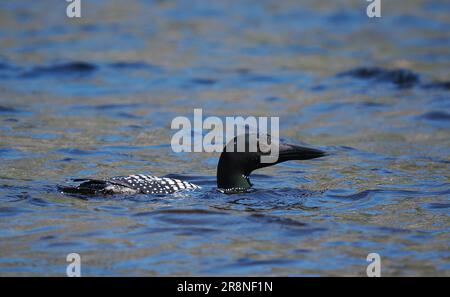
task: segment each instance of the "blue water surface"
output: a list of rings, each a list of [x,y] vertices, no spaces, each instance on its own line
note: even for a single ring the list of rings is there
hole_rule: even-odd
[[[367,254],[378,253],[382,260],[382,276],[450,275],[450,158],[450,74],[450,4],[446,1],[382,1],[382,18],[369,19],[366,14],[367,1],[267,1],[208,1],[192,0],[138,1],[82,1],[82,18],[70,19],[65,15],[66,1],[2,1],[0,10],[0,275],[66,275],[66,255],[75,251],[82,256],[82,275],[143,276],[180,275],[307,276],[366,276]],[[229,196],[216,191],[217,153],[174,153],[171,149],[171,120],[179,115],[192,118],[194,108],[202,108],[205,116],[280,116],[281,137],[290,142],[311,144],[331,153],[325,158],[301,162],[289,162],[259,170],[251,176],[255,191]],[[78,177],[124,175],[135,173],[168,175],[200,184],[200,191],[161,196],[72,197],[59,193],[56,186]]]

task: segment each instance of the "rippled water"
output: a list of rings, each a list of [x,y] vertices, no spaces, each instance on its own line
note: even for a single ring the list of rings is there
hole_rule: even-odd
[[[449,222],[450,194],[450,102],[449,98],[450,40],[450,6],[448,1],[382,1],[382,19],[368,19],[365,14],[366,1],[105,1],[82,1],[82,19],[76,20],[65,18],[65,1],[12,1],[0,3],[0,275],[65,275],[67,253],[76,252],[82,256],[82,275],[365,275],[368,253],[379,253],[382,260],[382,275],[450,275]],[[192,116],[193,108],[203,108],[205,116],[280,116],[281,136],[290,141],[310,143],[332,154],[326,158],[302,162],[289,162],[255,172],[252,176],[255,192],[227,196],[215,191],[215,173],[218,155],[198,153],[174,154],[170,147],[170,120],[179,115]],[[60,194],[55,187],[71,178],[131,174],[136,172],[179,177],[202,185],[202,191],[162,197],[146,196],[78,199]]]

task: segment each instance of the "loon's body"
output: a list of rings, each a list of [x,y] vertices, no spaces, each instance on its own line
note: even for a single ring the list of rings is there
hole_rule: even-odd
[[[119,176],[103,179],[76,179],[75,182],[81,182],[78,186],[72,187],[60,187],[61,191],[65,193],[94,194],[157,194],[171,194],[185,190],[193,190],[201,188],[194,184],[177,179],[161,177],[163,178],[150,175],[138,174],[140,175]]]
[[[304,160],[317,158],[326,155],[323,151],[311,148],[288,144],[279,143],[279,156],[277,161],[273,163],[262,163],[260,157],[264,155],[268,155],[271,152],[260,148],[270,142],[270,136],[265,136],[269,138],[263,143],[257,140],[258,149],[254,152],[249,149],[249,138],[248,133],[235,138],[226,145],[220,157],[217,169],[217,186],[220,191],[226,193],[234,193],[247,191],[252,185],[249,179],[249,175],[254,170],[290,160]],[[166,177],[158,177],[149,175],[139,174],[137,175],[123,176],[101,179],[75,179],[74,182],[81,182],[76,186],[59,186],[60,190],[64,193],[97,195],[98,194],[172,194],[180,191],[191,190],[195,190],[202,187],[188,182]],[[245,145],[245,149],[242,153],[237,151],[237,142],[239,137],[244,137]]]

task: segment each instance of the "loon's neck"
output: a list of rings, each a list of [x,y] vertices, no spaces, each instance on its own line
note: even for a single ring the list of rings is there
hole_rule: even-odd
[[[230,160],[225,159],[227,158],[220,158],[219,163],[217,169],[217,185],[219,189],[225,192],[236,192],[245,191],[251,188],[252,186],[248,176],[251,172],[246,172],[242,170],[240,164],[236,164]]]

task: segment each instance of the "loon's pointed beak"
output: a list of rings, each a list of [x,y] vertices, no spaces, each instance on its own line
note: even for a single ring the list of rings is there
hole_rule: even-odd
[[[291,144],[287,144],[279,143],[279,158],[277,163],[279,163],[291,160],[307,160],[322,157],[328,154],[324,153],[326,152],[316,149]]]

